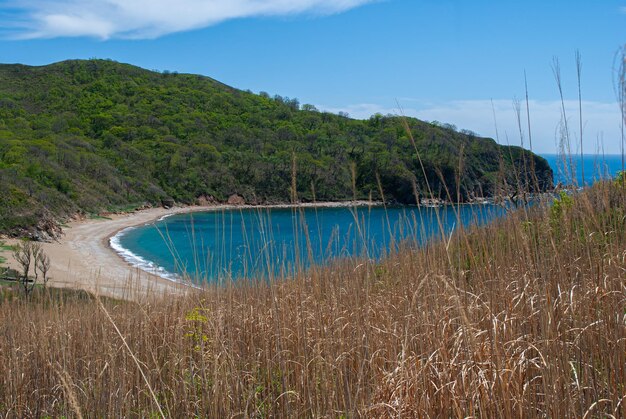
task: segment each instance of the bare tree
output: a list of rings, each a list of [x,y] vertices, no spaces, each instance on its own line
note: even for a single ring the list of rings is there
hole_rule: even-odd
[[[38,281],[40,272],[42,274],[44,285],[48,282],[48,272],[50,268],[50,259],[43,251],[41,244],[28,241],[24,241],[18,244],[13,252],[13,256],[21,267],[22,272],[18,279],[22,286],[27,297],[31,293]],[[32,281],[29,277],[31,270],[31,266],[33,267],[34,277]]]
[[[51,265],[49,256],[47,255],[42,251],[39,258],[36,268],[40,271],[42,275],[42,279],[44,287],[46,287],[49,279],[48,274]]]
[[[37,268],[41,257],[43,253],[41,247],[41,245],[37,243],[31,243],[31,250],[33,270],[34,274],[34,278],[32,286],[34,287],[34,286],[38,281],[39,272]]]
[[[24,289],[25,295],[26,293],[27,297],[32,289],[29,285],[29,279],[30,267],[32,263],[32,242],[25,241],[15,246],[13,253],[13,255],[18,264],[21,266],[22,270],[19,280]]]

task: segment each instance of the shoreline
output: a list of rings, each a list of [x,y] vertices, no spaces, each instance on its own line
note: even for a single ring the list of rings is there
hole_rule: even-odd
[[[180,281],[171,280],[132,265],[119,253],[111,247],[110,240],[125,229],[153,223],[172,215],[197,212],[243,209],[302,208],[344,207],[357,206],[377,206],[381,203],[366,201],[345,201],[343,202],[325,202],[296,204],[256,205],[218,205],[175,207],[167,209],[159,207],[139,210],[131,213],[111,214],[104,218],[81,219],[69,222],[63,229],[63,235],[57,240],[50,242],[41,242],[43,250],[51,259],[48,285],[52,287],[80,289],[99,295],[126,300],[137,300],[168,295],[181,295],[198,288]],[[9,267],[16,269],[18,266],[10,252],[4,252]],[[8,244],[16,244],[19,239],[3,239]]]
[[[382,202],[374,202],[358,200],[356,201],[343,201],[290,204],[277,204],[255,205],[245,204],[239,205],[223,204],[219,204],[208,206],[198,206],[174,207],[175,210],[159,216],[149,221],[137,224],[126,226],[107,236],[104,240],[107,247],[114,251],[121,260],[133,269],[138,269],[150,275],[155,276],[175,284],[198,289],[200,286],[191,282],[186,282],[182,281],[177,273],[168,271],[163,267],[156,265],[151,269],[147,269],[141,266],[143,264],[152,264],[152,262],[145,259],[120,245],[119,246],[129,257],[125,257],[122,251],[116,250],[111,241],[127,230],[156,223],[175,215],[188,214],[198,212],[230,211],[238,209],[245,210],[259,209],[260,210],[266,209],[313,208],[336,208],[374,206],[381,206]],[[162,270],[164,274],[157,273],[157,271]],[[129,260],[133,258],[136,262]]]
[[[382,206],[383,202],[359,200],[355,201],[311,202],[296,204],[239,205],[221,204],[165,208],[159,207],[143,209],[128,213],[107,214],[106,217],[79,219],[68,223],[63,229],[63,235],[53,242],[40,242],[45,253],[49,255],[51,260],[50,278],[48,285],[54,287],[80,289],[99,295],[126,300],[141,300],[149,297],[184,294],[201,286],[161,275],[155,272],[160,266],[150,269],[146,269],[130,261],[119,251],[113,248],[110,241],[124,230],[154,223],[174,215],[201,212],[265,209],[366,207]],[[16,269],[18,266],[9,251],[2,254],[6,259],[9,267]],[[463,205],[481,205],[490,202],[482,201],[464,203]],[[8,244],[16,244],[19,239],[2,239]],[[437,207],[448,205],[445,203],[432,206]],[[136,257],[131,251],[120,246]],[[427,208],[431,205],[419,205]]]

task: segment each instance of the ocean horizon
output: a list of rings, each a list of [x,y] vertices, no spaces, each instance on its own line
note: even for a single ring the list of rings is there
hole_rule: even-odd
[[[554,172],[554,181],[555,185],[558,183],[565,185],[575,184],[580,186],[585,185],[590,185],[595,182],[602,179],[607,179],[615,177],[619,171],[623,170],[621,154],[585,154],[581,165],[581,155],[576,155],[566,156],[553,153],[539,154],[547,160]],[[585,178],[583,183],[583,173]]]

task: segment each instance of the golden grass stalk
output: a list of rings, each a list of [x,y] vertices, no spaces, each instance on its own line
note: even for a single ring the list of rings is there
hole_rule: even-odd
[[[0,304],[0,408],[8,417],[71,416],[120,417],[155,416],[182,417],[354,416],[373,417],[475,416],[510,417],[626,416],[626,373],[626,194],[615,183],[603,182],[560,203],[557,210],[539,204],[526,214],[517,210],[487,226],[469,228],[418,249],[401,248],[381,261],[345,260],[311,270],[297,270],[293,278],[211,285],[179,297],[168,296],[140,303],[105,300],[98,301],[50,288],[48,297],[36,291],[30,300],[5,296]],[[64,386],[57,371],[64,371],[70,379]]]

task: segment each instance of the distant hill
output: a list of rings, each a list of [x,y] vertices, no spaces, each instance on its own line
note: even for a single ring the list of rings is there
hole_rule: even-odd
[[[137,67],[106,60],[72,60],[45,66],[0,65],[0,232],[20,232],[37,227],[48,231],[55,222],[79,213],[93,213],[130,206],[155,205],[172,201],[188,204],[201,200],[223,202],[236,193],[250,203],[290,202],[292,175],[295,166],[298,200],[344,200],[353,198],[353,176],[357,198],[380,199],[380,186],[389,202],[415,203],[415,193],[426,195],[426,183],[414,149],[401,118],[376,115],[365,121],[315,110],[311,105],[300,106],[298,100],[241,91],[204,76],[149,71]],[[494,140],[409,118],[408,123],[434,193],[445,199],[447,195],[444,182],[452,199],[468,200],[475,196],[489,196],[525,183],[544,189],[552,186],[552,171],[544,159],[519,148],[500,146]],[[531,181],[530,166],[535,168],[537,182]]]

